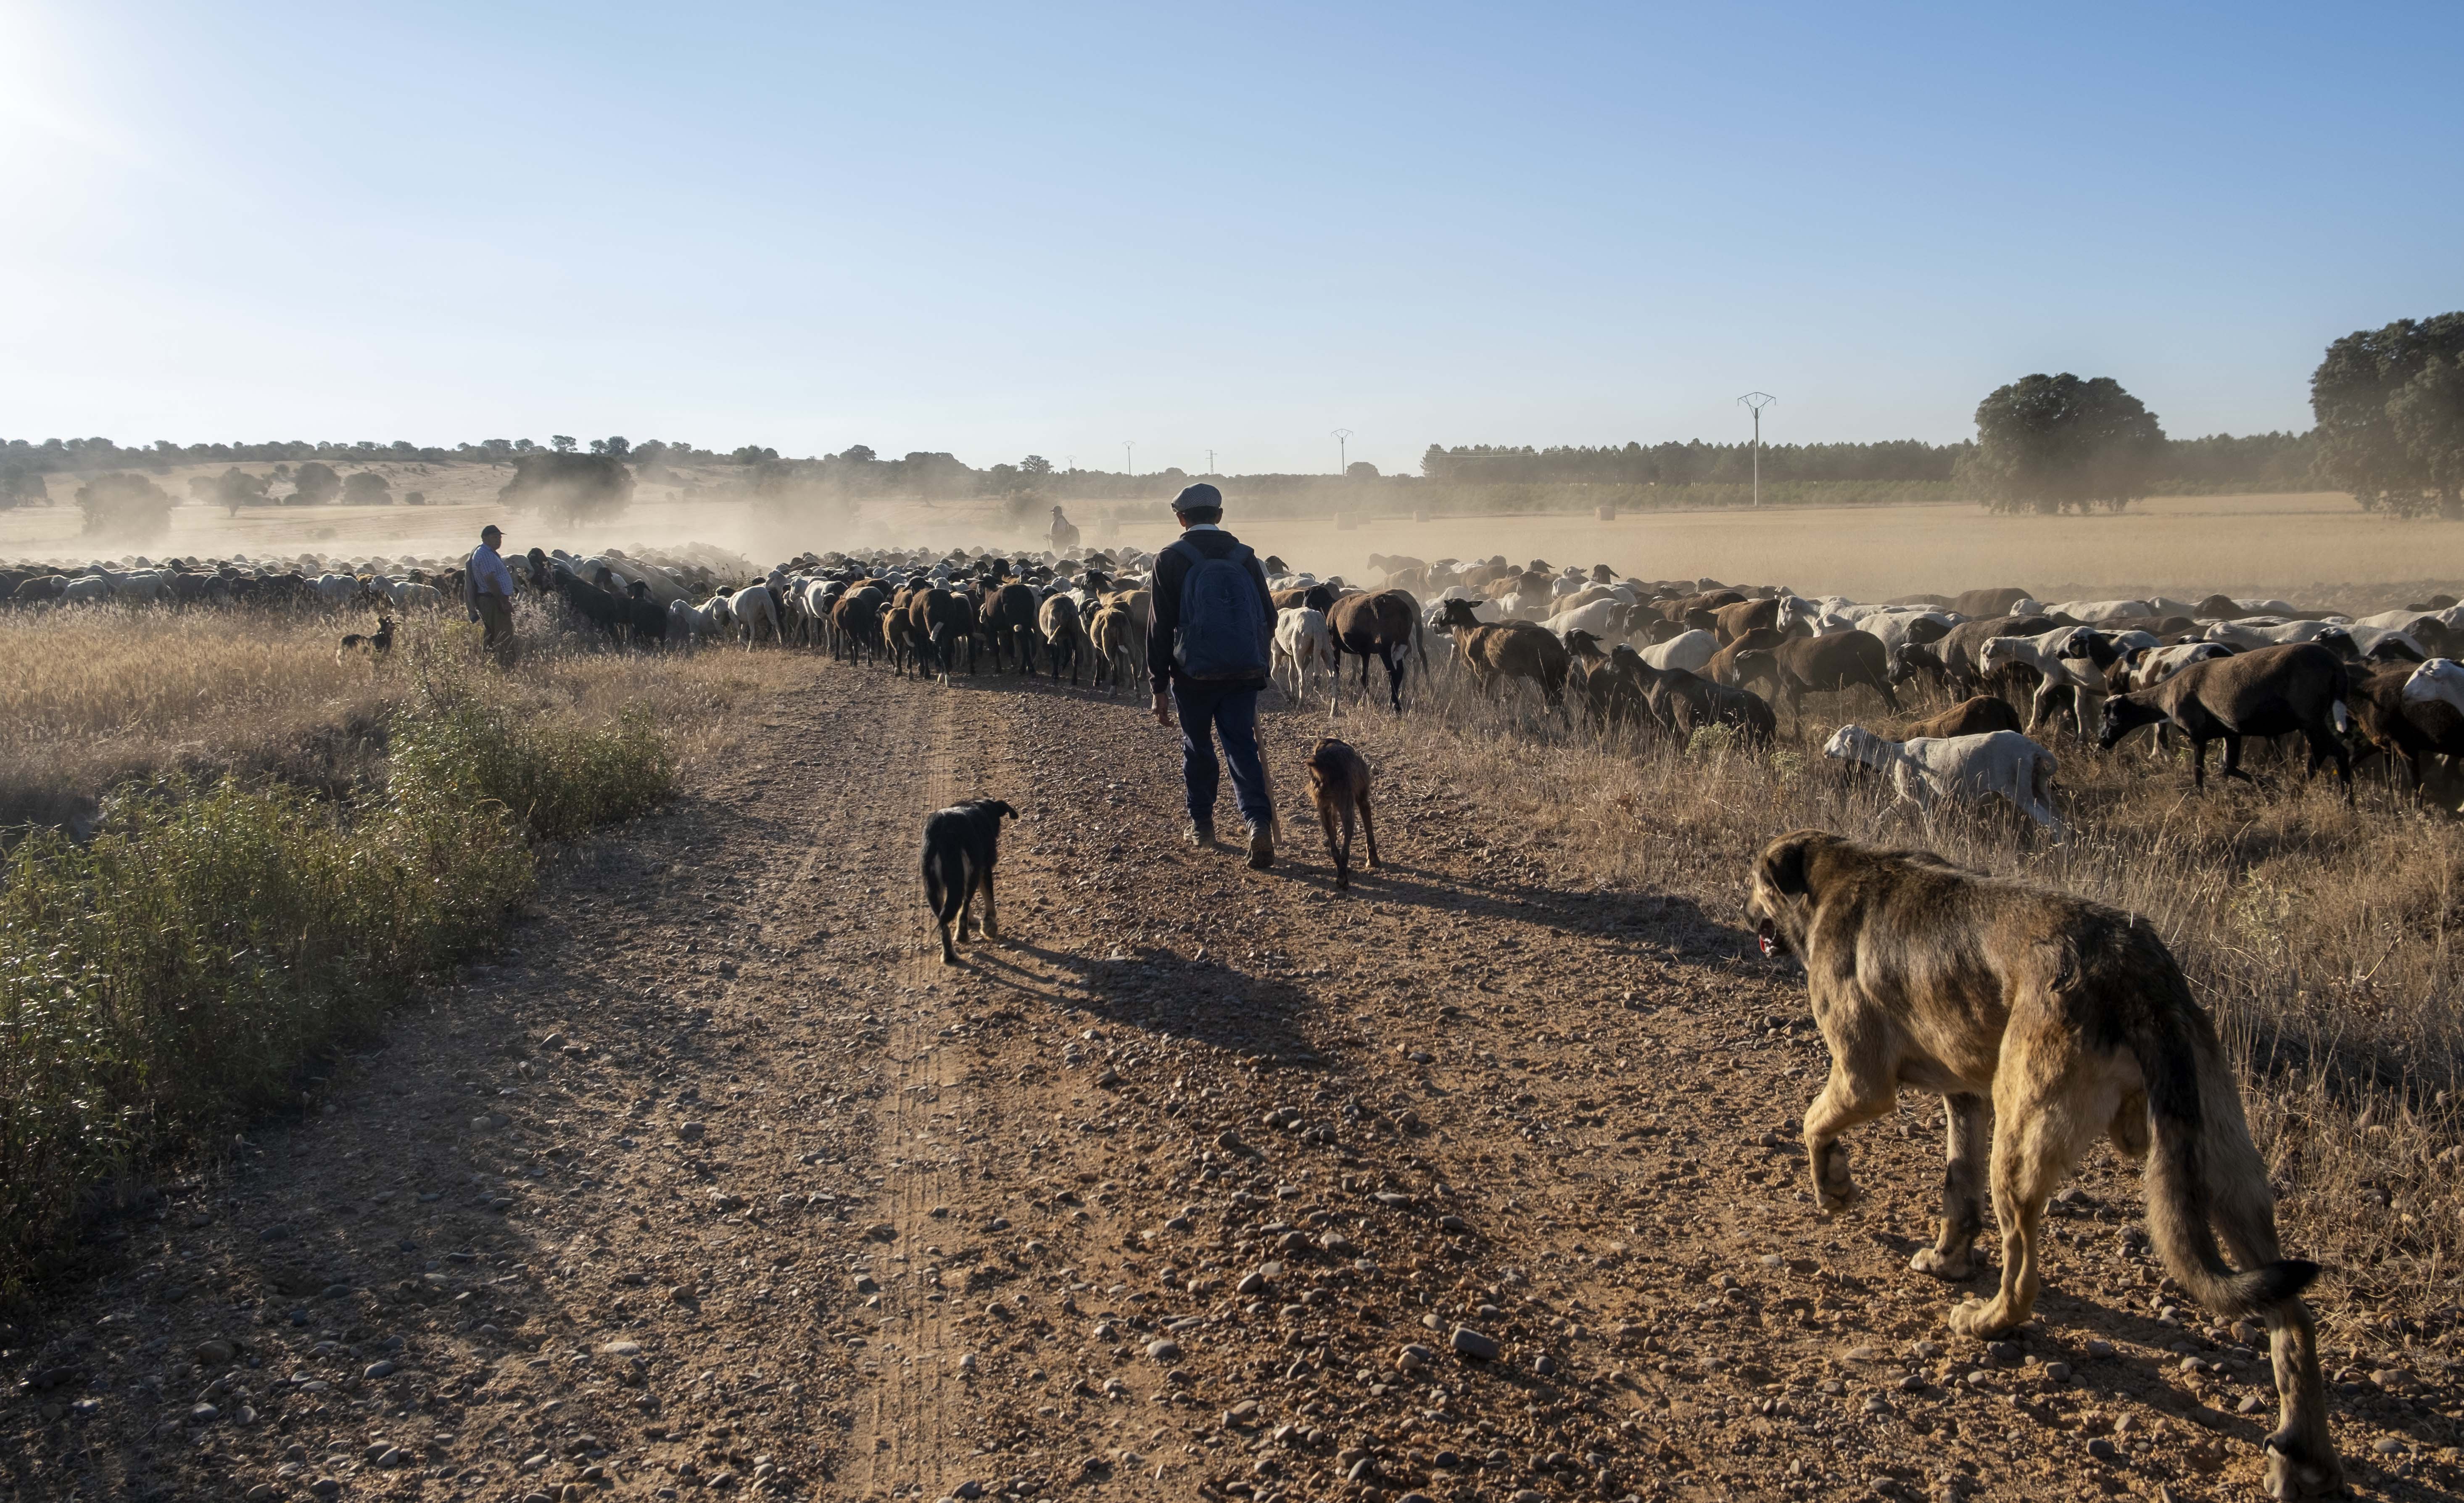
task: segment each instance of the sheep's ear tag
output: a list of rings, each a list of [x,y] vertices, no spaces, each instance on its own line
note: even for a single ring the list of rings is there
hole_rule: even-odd
[[[1776,952],[1774,937],[1771,934],[1765,933],[1757,936],[1758,946],[1762,955],[1766,958],[1772,958]]]

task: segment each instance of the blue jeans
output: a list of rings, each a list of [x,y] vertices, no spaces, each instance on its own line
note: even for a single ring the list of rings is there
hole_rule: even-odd
[[[1182,735],[1184,777],[1190,819],[1198,827],[1212,830],[1221,771],[1213,742],[1216,735],[1221,738],[1224,758],[1230,762],[1237,804],[1243,820],[1252,825],[1268,824],[1273,811],[1256,736],[1257,689],[1195,683],[1176,677],[1171,685]]]

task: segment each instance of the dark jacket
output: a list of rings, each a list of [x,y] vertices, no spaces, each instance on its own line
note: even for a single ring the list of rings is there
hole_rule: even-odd
[[[1176,670],[1174,652],[1188,562],[1169,546],[1159,557],[1151,588],[1151,626],[1148,651],[1154,692],[1165,693]],[[1181,538],[1205,559],[1229,557],[1241,544],[1235,536],[1217,527],[1187,530]],[[1268,651],[1261,655],[1271,663],[1271,632],[1277,615],[1264,570],[1253,552],[1247,567],[1259,592],[1269,637]],[[1268,682],[1264,672],[1254,679],[1210,684],[1212,688],[1263,690]]]

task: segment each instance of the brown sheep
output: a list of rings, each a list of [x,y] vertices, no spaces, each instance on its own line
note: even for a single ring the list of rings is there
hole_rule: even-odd
[[[2206,742],[2219,738],[2227,743],[2223,776],[2254,781],[2239,765],[2244,738],[2302,734],[2310,749],[2307,777],[2332,757],[2348,802],[2354,801],[2349,754],[2342,735],[2348,722],[2351,676],[2344,663],[2324,647],[2308,643],[2260,649],[2225,658],[2191,664],[2154,688],[2108,697],[2099,747],[2109,752],[2122,737],[2141,725],[2167,722],[2183,731],[2192,742],[2194,787],[2204,789]]]
[[[2409,665],[2378,671],[2355,682],[2350,707],[2355,723],[2368,744],[2364,757],[2381,752],[2403,758],[2412,772],[2415,792],[2423,792],[2430,757],[2464,757],[2464,716],[2444,699],[2407,700],[2402,692],[2415,671]]]
[[[1400,689],[1409,654],[1419,647],[1422,670],[1426,672],[1425,649],[1419,645],[1419,611],[1416,601],[1406,592],[1391,589],[1373,594],[1348,595],[1334,601],[1325,614],[1337,650],[1336,686],[1339,690],[1341,653],[1350,652],[1362,658],[1359,685],[1365,698],[1368,689],[1368,660],[1374,656],[1386,667],[1393,708],[1400,714]]]
[[[1775,718],[1768,703],[1749,691],[1725,686],[1683,670],[1653,669],[1630,647],[1620,646],[1611,653],[1611,672],[1639,688],[1652,719],[1683,736],[1703,725],[1725,724],[1740,732],[1749,745],[1768,745],[1775,737]]]
[[[1724,645],[1752,630],[1767,629],[1779,630],[1792,635],[1811,633],[1812,605],[1795,597],[1783,595],[1757,600],[1743,600],[1717,608],[1714,612],[1714,630]]]
[[[2044,615],[2011,616],[2006,615],[1961,622],[1935,644],[1935,653],[1951,682],[1961,689],[1972,691],[1985,681],[1977,658],[1985,642],[2002,636],[2035,636],[2057,629],[2058,624]]]
[[[1889,679],[1889,654],[1880,638],[1859,629],[1818,636],[1796,638],[1767,650],[1751,650],[1738,654],[1733,663],[1739,684],[1768,677],[1786,699],[1792,718],[1801,718],[1801,699],[1807,692],[1837,693],[1860,683],[1876,690],[1893,715],[1901,708]]]
[[[1089,625],[1088,633],[1092,663],[1093,687],[1110,695],[1117,695],[1129,668],[1128,638],[1131,629],[1129,612],[1120,607],[1107,603],[1096,609]]]
[[[1950,608],[1962,615],[1973,617],[1989,617],[2005,615],[2013,611],[2020,602],[2034,598],[2027,590],[2013,586],[1965,590],[1950,603]]]
[[[1701,672],[1703,676],[1714,682],[1732,687],[1739,683],[1738,657],[1748,652],[1770,652],[1790,639],[1783,632],[1771,628],[1757,628],[1726,644],[1709,659]]]
[[[1054,593],[1043,601],[1038,610],[1037,627],[1047,652],[1049,675],[1058,683],[1064,663],[1067,664],[1070,683],[1074,686],[1078,683],[1086,644],[1086,634],[1075,598],[1066,593]]]
[[[1564,643],[1552,633],[1532,624],[1513,622],[1491,626],[1478,621],[1469,602],[1458,599],[1445,601],[1439,625],[1452,633],[1459,653],[1484,694],[1493,694],[1501,680],[1520,678],[1537,685],[1550,708],[1563,710],[1563,688],[1571,668],[1571,656]]]
[[[1729,605],[1748,601],[1749,597],[1741,590],[1723,588],[1710,591],[1692,593],[1662,603],[1661,607],[1664,615],[1670,620],[1691,628],[1694,624],[1687,619],[1698,612],[1713,612]]]
[[[1925,738],[1942,739],[1987,734],[1996,731],[2022,732],[2019,713],[2005,699],[1996,696],[1976,696],[1936,715],[1911,723],[1898,739],[1903,740]]]

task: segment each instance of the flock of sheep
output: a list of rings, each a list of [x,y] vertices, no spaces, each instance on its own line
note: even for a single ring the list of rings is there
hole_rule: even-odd
[[[1922,678],[1966,697],[1895,742],[1852,723],[1829,738],[1826,755],[1877,767],[1908,803],[2001,801],[2045,828],[2059,829],[2050,785],[2058,763],[2043,742],[2060,724],[2108,749],[2142,726],[2187,741],[2202,786],[2210,742],[2224,742],[2224,775],[2241,777],[2244,740],[2301,737],[2313,771],[2332,761],[2349,795],[2355,750],[2403,757],[2419,784],[2429,758],[2464,754],[2464,608],[2447,599],[2359,619],[2274,600],[2151,598],[2043,603],[2013,587],[1869,603],[1760,587],[1620,577],[1610,569],[1370,556],[1375,589],[1265,561],[1275,600],[1274,680],[1292,700],[1343,696],[1344,658],[1359,659],[1358,693],[1370,694],[1370,663],[1385,668],[1387,699],[1399,712],[1408,670],[1460,666],[1484,694],[1530,692],[1548,708],[1603,729],[1690,738],[1707,725],[1764,745],[1809,694],[1864,690],[1896,714],[1901,689]],[[989,666],[1117,688],[1146,675],[1150,553],[1075,550],[1002,557],[977,550],[803,554],[752,582],[671,609],[690,618],[689,637],[826,647],[841,658],[940,676]]]
[[[1863,691],[1897,714],[1900,690],[1922,678],[1966,697],[1895,742],[1851,723],[1829,738],[1826,755],[1877,767],[1909,803],[2002,801],[2043,827],[2059,828],[2049,786],[2058,764],[2041,740],[2062,725],[2108,749],[2141,727],[2188,740],[2202,786],[2210,742],[2225,743],[2224,775],[2240,777],[2244,740],[2301,737],[2312,773],[2332,761],[2349,794],[2355,751],[2403,758],[2419,786],[2431,759],[2464,754],[2464,606],[2446,598],[2358,619],[2277,600],[2149,598],[2043,603],[2013,587],[1873,603],[1700,580],[1643,580],[1594,568],[1370,556],[1375,589],[1266,562],[1275,601],[1274,680],[1292,700],[1342,696],[1343,658],[1357,657],[1364,696],[1372,660],[1386,669],[1387,700],[1400,711],[1408,669],[1460,665],[1484,694],[1530,692],[1548,708],[1607,731],[1684,737],[1715,725],[1756,746],[1776,735],[1779,707],[1797,719],[1805,695]],[[979,549],[805,553],[763,573],[736,554],[698,546],[584,556],[536,549],[514,562],[517,579],[575,630],[631,646],[804,645],[916,673],[1042,672],[1113,692],[1145,678],[1152,554],[1129,548],[1001,556]],[[0,565],[0,600],[20,608],[106,602],[458,609],[461,560],[303,557],[288,560],[132,560],[80,566]]]

